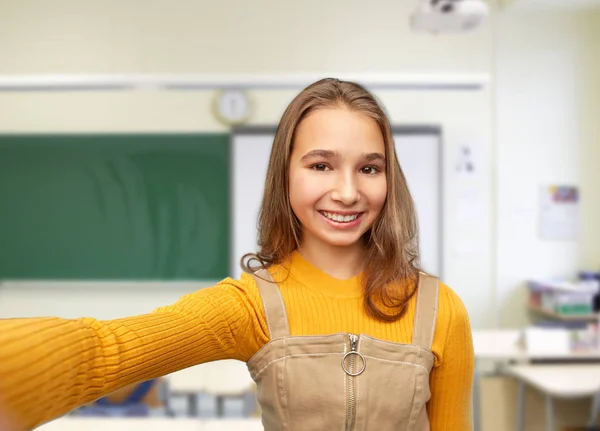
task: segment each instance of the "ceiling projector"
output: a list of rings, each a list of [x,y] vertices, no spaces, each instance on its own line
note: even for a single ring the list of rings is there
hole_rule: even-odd
[[[460,33],[467,32],[477,27],[487,16],[489,11],[487,3],[483,0],[422,0],[418,7],[411,16],[410,22],[412,30],[416,32],[422,32],[438,34],[451,33]]]

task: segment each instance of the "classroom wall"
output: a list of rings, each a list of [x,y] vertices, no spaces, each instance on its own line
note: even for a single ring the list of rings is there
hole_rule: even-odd
[[[0,54],[14,60],[0,65],[0,73],[200,73],[221,72],[236,73],[363,72],[419,72],[441,74],[489,74],[491,29],[488,23],[471,35],[446,38],[410,33],[407,17],[415,6],[407,2],[379,2],[375,7],[364,4],[351,6],[342,1],[290,3],[273,0],[254,2],[230,1],[203,7],[201,2],[180,1],[176,8],[166,1],[142,2],[104,2],[100,5],[64,0],[49,6],[40,2],[5,2],[0,7],[0,25],[8,36],[0,40]],[[164,93],[148,91],[135,93],[0,93],[0,132],[200,131],[223,130],[209,111],[213,92]],[[455,152],[459,145],[467,143],[479,149],[482,172],[489,172],[491,138],[490,91],[478,92],[384,92],[379,94],[394,123],[440,124],[444,127],[446,176],[444,182],[450,196],[458,183],[452,171]],[[120,289],[110,286],[105,290],[113,299],[102,301],[104,285],[86,288],[85,293],[73,294],[77,286],[51,287],[52,302],[43,302],[46,287],[36,283],[25,286],[6,283],[0,290],[0,316],[58,314],[73,317],[90,313],[103,318],[158,306],[167,298],[156,290],[139,286]],[[492,305],[488,297],[480,296],[480,286],[490,286],[491,261],[489,217],[484,217],[475,230],[456,224],[447,216],[444,226],[446,234],[444,279],[466,300],[476,326],[487,325]],[[252,124],[275,124],[296,91],[253,91],[258,109]],[[478,185],[483,215],[488,215],[491,207],[490,176],[485,174]],[[444,212],[451,215],[455,210],[454,198],[450,197],[444,202]],[[187,287],[165,286],[171,297],[186,291]],[[113,300],[126,305],[116,308],[109,305]]]
[[[0,74],[69,73],[226,73],[375,72],[490,75],[493,84],[480,92],[377,92],[395,124],[440,124],[444,131],[444,233],[444,279],[464,300],[475,328],[492,327],[499,321],[511,324],[519,321],[522,305],[513,299],[523,279],[538,274],[548,275],[560,266],[526,266],[519,247],[522,236],[532,251],[544,250],[531,233],[533,212],[528,197],[538,180],[558,170],[562,176],[551,180],[569,180],[575,171],[575,159],[592,159],[594,148],[580,145],[580,122],[574,110],[594,100],[573,101],[573,86],[560,91],[580,68],[567,69],[560,60],[591,45],[577,25],[581,14],[530,20],[514,12],[502,12],[496,29],[491,19],[473,34],[454,36],[418,35],[411,33],[406,19],[417,3],[403,1],[351,4],[340,0],[296,2],[230,0],[204,7],[202,2],[180,0],[175,7],[165,0],[91,3],[68,0],[52,2],[13,0],[0,2],[0,57],[12,59],[0,63]],[[214,93],[205,91],[171,93],[146,91],[134,92],[0,93],[0,132],[38,132],[223,131],[209,109]],[[71,317],[90,315],[105,318],[148,311],[201,285],[130,286],[98,284],[81,289],[60,282],[49,290],[45,284],[0,284],[0,317],[55,314]],[[275,124],[296,91],[252,91],[258,106],[252,124]],[[468,144],[475,152],[478,169],[476,176],[460,177],[454,170],[458,147]],[[572,245],[550,246],[550,261],[563,263],[564,271],[574,270],[578,262]],[[544,36],[557,44],[558,59],[549,54],[544,64],[531,58],[544,48]],[[525,147],[534,156],[544,155],[541,174],[520,160]],[[501,206],[514,205],[528,217],[523,227],[521,217]],[[591,88],[589,75],[577,88],[584,93]],[[589,241],[582,246],[590,256],[599,249]],[[600,136],[591,130],[592,118],[585,120],[590,136]],[[585,181],[592,183],[594,174],[588,168]],[[543,151],[543,142],[550,142],[552,151]],[[514,225],[524,235],[512,235]],[[535,98],[545,102],[541,112]],[[524,180],[530,189],[518,189]],[[599,231],[586,216],[591,229]],[[572,140],[575,146],[561,145]]]
[[[580,111],[584,121],[585,148],[581,155],[582,165],[582,181],[586,186],[586,200],[583,204],[582,213],[582,228],[584,233],[581,246],[582,259],[581,265],[585,267],[600,268],[600,171],[597,166],[600,161],[600,118],[600,9],[595,12],[589,14],[586,29],[592,46],[588,51],[588,62],[591,66],[587,70],[587,80],[593,84],[582,95],[584,103]]]
[[[224,0],[217,2],[178,0],[176,4],[166,0],[104,0],[100,2],[69,0],[5,0],[0,3],[0,53],[5,61],[0,63],[1,73],[143,73],[300,72],[304,71],[423,72],[488,72],[488,47],[491,35],[488,26],[468,37],[444,38],[417,35],[410,32],[407,17],[417,5],[416,1],[401,1],[349,2],[341,0],[307,0],[300,2]]]
[[[599,13],[563,10],[551,11],[541,5],[534,7],[513,6],[498,18],[496,73],[496,158],[497,180],[497,295],[499,319],[502,326],[517,327],[532,320],[523,306],[526,296],[526,280],[536,277],[544,278],[557,276],[572,277],[579,268],[598,269],[600,265],[600,194],[598,190],[600,178],[594,164],[600,163],[600,131],[598,124],[600,97],[597,78],[600,74],[598,58],[598,43],[600,39]],[[578,185],[581,192],[581,242],[541,240],[538,234],[538,203],[540,186],[551,184]]]
[[[444,212],[444,281],[457,291],[469,308],[474,324],[479,326],[493,324],[489,319],[492,309],[491,296],[482,295],[481,286],[491,286],[491,201],[492,197],[490,171],[491,123],[489,90],[465,93],[411,92],[398,93],[391,91],[377,93],[395,124],[442,124],[444,131],[444,166],[446,170],[443,183],[445,193]],[[31,131],[66,131],[89,132],[142,130],[147,131],[213,130],[218,128],[207,109],[211,94],[206,93],[169,95],[158,93],[139,93],[125,95],[89,94],[69,95],[43,94],[12,94],[5,97],[12,99],[10,112],[0,116],[0,123],[15,129]],[[57,299],[51,304],[43,302],[44,287],[24,288],[4,282],[4,288],[0,288],[0,314],[17,315],[25,310],[30,314],[48,313],[72,316],[87,312],[102,316],[115,316],[115,309],[107,309],[97,301],[86,303],[87,295],[79,296],[81,301],[75,301],[71,296],[74,289],[52,286],[52,298],[70,298],[62,303]],[[274,124],[293,95],[292,91],[273,91],[269,92],[254,92],[258,108],[255,124]],[[454,168],[458,146],[468,144],[477,149],[479,174],[473,179],[462,179],[455,176]],[[456,222],[457,198],[462,193],[476,193],[478,214],[475,219]],[[134,287],[120,293],[110,290],[111,294],[122,295],[121,302],[135,304],[137,295]],[[131,312],[140,312],[139,305],[132,306]],[[144,295],[155,295],[144,289],[140,288]],[[57,104],[61,106],[61,114],[55,113]],[[152,115],[144,116],[148,109],[154,110]]]
[[[493,307],[491,295],[482,295],[482,286],[491,286],[491,220],[492,196],[490,170],[491,136],[490,91],[480,92],[425,92],[377,92],[393,121],[398,124],[442,124],[444,131],[444,215],[444,281],[457,291],[469,309],[473,323],[478,327],[492,325]],[[116,131],[144,131],[215,130],[220,127],[212,118],[206,106],[210,103],[210,94],[202,93],[191,95],[169,95],[157,93],[140,93],[127,95],[85,94],[57,95],[11,94],[13,109],[0,116],[0,126],[30,122],[30,128],[19,126],[20,130],[35,131],[66,131],[89,132]],[[104,284],[87,285],[85,293],[74,294],[76,287],[69,283],[54,283],[51,290],[41,283],[30,283],[25,286],[6,282],[0,285],[0,316],[56,314],[72,317],[88,314],[105,318],[149,311],[152,304],[160,305],[165,298],[156,287],[148,289],[143,286],[120,288]],[[295,95],[294,91],[271,91],[267,92],[253,92],[259,108],[253,124],[274,124],[289,101]],[[477,149],[479,174],[473,178],[460,178],[455,175],[454,168],[458,146],[468,144]],[[457,221],[455,215],[459,210],[457,200],[463,193],[476,194],[478,212],[475,219]],[[166,288],[173,299],[190,287],[169,284]],[[150,105],[157,111],[153,116],[143,116]],[[51,303],[44,299],[49,293],[53,296]],[[57,104],[61,106],[61,115],[55,113]],[[114,95],[119,102],[107,103]],[[97,289],[107,293],[104,301],[98,300],[104,296]],[[114,302],[120,304],[117,308],[108,305]],[[192,113],[206,111],[205,115]]]

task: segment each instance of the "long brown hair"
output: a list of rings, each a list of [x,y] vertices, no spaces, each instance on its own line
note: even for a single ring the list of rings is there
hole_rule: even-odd
[[[291,207],[289,196],[289,164],[294,142],[295,131],[300,123],[309,113],[321,108],[344,107],[372,118],[379,125],[385,142],[387,190],[386,202],[380,214],[363,238],[366,252],[362,279],[365,308],[368,314],[383,321],[396,321],[404,315],[408,300],[415,294],[420,272],[417,222],[412,198],[397,158],[389,120],[382,107],[371,93],[359,84],[330,78],[315,82],[298,94],[286,109],[276,131],[270,157],[258,226],[258,252],[244,255],[241,268],[251,273],[254,269],[249,263],[256,260],[262,268],[281,263],[299,246],[302,232],[301,226]]]

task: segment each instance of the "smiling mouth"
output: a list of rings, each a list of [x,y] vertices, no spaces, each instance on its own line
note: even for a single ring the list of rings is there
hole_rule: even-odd
[[[323,216],[330,220],[340,223],[348,223],[356,220],[362,213],[359,212],[351,214],[340,214],[332,212],[319,211]]]

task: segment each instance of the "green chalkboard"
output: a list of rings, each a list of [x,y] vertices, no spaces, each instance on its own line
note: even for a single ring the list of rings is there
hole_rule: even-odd
[[[66,135],[62,136],[20,135],[0,135],[0,279],[39,279],[60,280],[85,279],[108,280],[217,280],[229,275],[229,136],[220,134],[181,135],[177,134],[151,135],[125,135]]]

